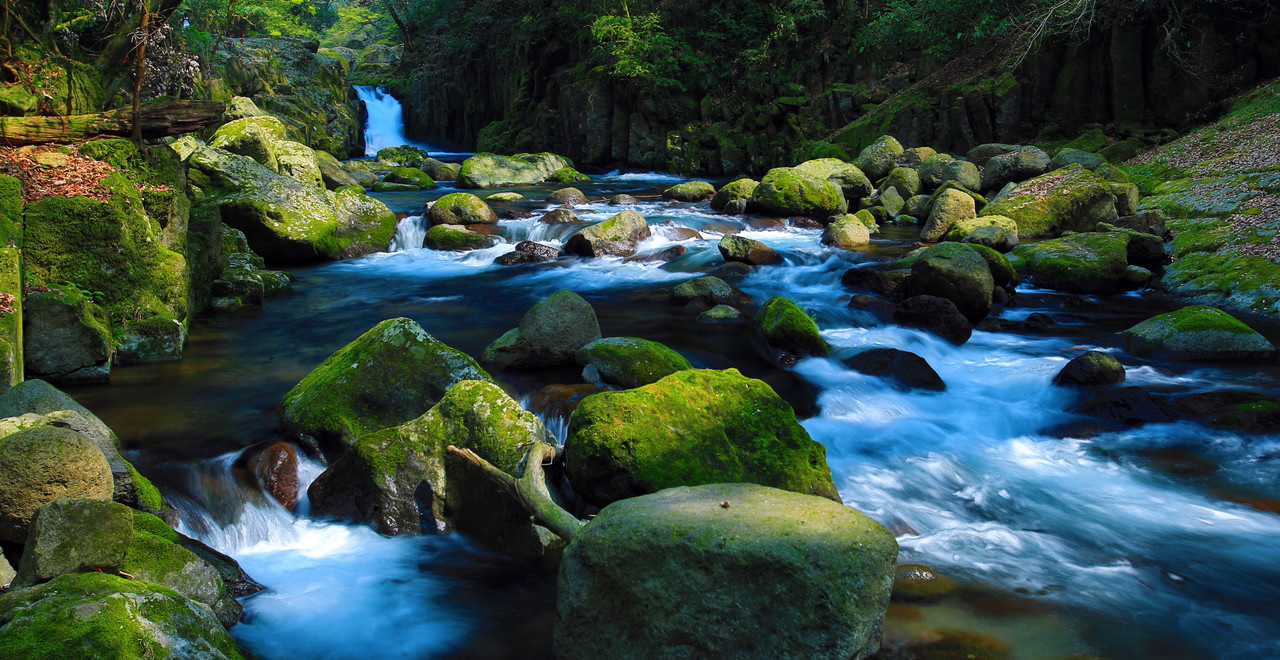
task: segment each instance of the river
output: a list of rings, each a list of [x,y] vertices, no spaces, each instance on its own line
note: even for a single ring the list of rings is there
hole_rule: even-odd
[[[795,407],[809,433],[824,445],[843,501],[886,524],[901,544],[900,562],[925,563],[960,583],[956,594],[935,604],[894,607],[885,626],[888,646],[953,628],[986,633],[1009,645],[1013,658],[1280,658],[1280,433],[1244,435],[1183,420],[1118,430],[1094,429],[1069,412],[1076,394],[1049,383],[1068,358],[1099,346],[1115,331],[1178,305],[1152,292],[1082,298],[1020,286],[1015,303],[993,313],[1014,321],[1042,312],[1057,321],[1048,329],[976,333],[960,348],[919,331],[883,324],[850,307],[839,276],[851,266],[906,251],[916,239],[916,229],[889,227],[864,251],[842,251],[820,245],[820,230],[714,213],[707,205],[663,201],[656,193],[683,178],[657,173],[611,172],[578,187],[594,200],[620,191],[641,197],[637,209],[655,229],[642,254],[680,243],[687,254],[667,264],[606,258],[517,267],[494,266],[493,259],[526,238],[561,245],[565,230],[535,221],[554,186],[518,189],[525,201],[499,204],[503,242],[486,250],[455,254],[412,248],[296,270],[295,292],[252,310],[196,323],[183,362],[117,369],[110,387],[70,390],[120,434],[142,473],[152,477],[182,514],[181,530],[233,555],[269,591],[245,599],[245,617],[232,634],[262,658],[547,657],[554,611],[554,577],[529,573],[456,537],[384,538],[362,526],[347,525],[288,513],[257,491],[233,463],[244,446],[276,439],[275,410],[285,392],[324,358],[384,318],[407,316],[450,345],[473,355],[514,325],[532,304],[563,287],[577,291],[595,307],[604,336],[635,336],[663,342],[702,368],[734,368],[767,381]],[[757,301],[784,294],[811,312],[834,351],[830,358],[810,358],[784,370],[764,359],[743,325],[698,325],[693,313],[666,302],[671,287],[721,262],[715,244],[728,231],[768,242],[785,257],[785,265],[761,268],[737,284]],[[1129,383],[1167,394],[1237,389],[1280,395],[1276,365],[1151,363],[1121,355]],[[843,366],[841,358],[877,345],[908,350],[925,357],[949,386],[944,393],[904,393]],[[454,190],[444,184],[434,191],[378,195],[394,210],[404,214],[402,241],[426,202]],[[518,394],[576,377],[566,372],[503,375]],[[585,219],[602,220],[619,209],[597,202],[574,210]],[[675,241],[670,227],[692,227],[704,238]],[[307,461],[302,478],[309,482],[323,467]],[[1275,326],[1256,326],[1275,342]]]

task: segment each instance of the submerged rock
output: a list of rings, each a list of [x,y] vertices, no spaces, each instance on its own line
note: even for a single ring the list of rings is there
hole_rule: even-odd
[[[917,295],[904,299],[893,311],[893,321],[901,325],[922,329],[939,336],[957,345],[961,345],[968,341],[972,333],[972,325],[951,300],[941,297],[926,295]]]
[[[822,499],[750,484],[734,483],[671,489],[618,502],[605,508],[569,545],[559,572],[555,652],[561,658],[704,657],[822,657],[863,659],[878,649],[898,550],[894,537],[878,523],[850,508]]]
[[[692,369],[675,373],[649,385],[620,392],[605,392],[584,398],[572,417],[565,451],[567,472],[574,487],[584,498],[598,505],[675,486],[727,482],[750,482],[839,500],[826,463],[824,446],[812,440],[796,420],[794,412],[766,383],[742,376],[735,368],[723,371]]]
[[[1053,379],[1053,384],[1066,386],[1073,385],[1085,386],[1114,385],[1125,381],[1125,373],[1123,365],[1110,354],[1099,351],[1089,351],[1070,360]]]
[[[728,306],[743,306],[751,304],[751,298],[746,294],[718,277],[707,275],[682,282],[673,289],[670,300],[674,304],[684,304],[695,303],[710,307],[719,305]]]
[[[643,215],[633,210],[625,210],[600,223],[584,228],[567,241],[564,249],[566,253],[585,257],[616,256],[626,257],[635,254],[638,243],[653,235]]]
[[[783,262],[782,257],[768,245],[760,241],[726,233],[719,242],[718,247],[723,259],[727,262],[738,262],[754,266],[765,265],[775,265]]]
[[[1276,356],[1276,347],[1263,336],[1231,315],[1217,308],[1200,305],[1194,305],[1148,319],[1120,333],[1121,343],[1128,352],[1139,357],[1160,359],[1179,360],[1267,359]]]
[[[481,358],[485,363],[501,369],[542,367],[573,363],[577,351],[587,344],[601,338],[598,320],[590,304],[573,291],[561,290],[536,304],[523,316],[518,327],[508,332],[485,348]]]
[[[326,359],[285,395],[280,415],[282,429],[289,435],[313,437],[329,445],[346,445],[360,435],[401,423],[421,415],[443,396],[450,387],[463,380],[491,380],[490,376],[470,357],[434,338],[415,322],[405,317],[383,321]]]
[[[844,360],[844,364],[855,371],[888,379],[900,390],[920,389],[938,391],[946,391],[946,384],[925,359],[913,353],[891,348],[876,348],[861,352]]]
[[[560,257],[560,250],[552,246],[530,241],[522,241],[516,245],[514,251],[500,256],[495,259],[495,263],[508,266],[513,265],[544,262]]]

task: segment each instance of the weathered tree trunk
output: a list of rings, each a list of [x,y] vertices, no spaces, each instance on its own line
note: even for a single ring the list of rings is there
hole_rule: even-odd
[[[141,147],[142,142],[141,111],[141,99],[146,69],[146,49],[151,37],[151,16],[149,4],[143,3],[143,15],[140,28],[141,36],[136,53],[136,60],[135,77],[132,102],[132,118],[133,124],[132,139],[137,146]]]
[[[59,117],[0,117],[0,145],[12,146],[85,139],[100,136],[113,136],[130,137],[134,134],[133,108],[128,108],[94,114]],[[198,131],[219,121],[226,106],[221,102],[192,100],[159,99],[141,105],[138,127],[143,138],[149,139]]]

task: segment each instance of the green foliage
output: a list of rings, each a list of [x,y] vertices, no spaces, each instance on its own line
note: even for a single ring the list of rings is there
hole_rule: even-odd
[[[591,33],[605,55],[612,63],[610,71],[616,77],[637,81],[643,87],[658,89],[675,89],[685,92],[685,87],[675,76],[679,73],[682,56],[689,57],[689,53],[681,53],[685,48],[663,30],[660,17],[654,12],[633,17],[608,15],[598,17],[592,24]]]

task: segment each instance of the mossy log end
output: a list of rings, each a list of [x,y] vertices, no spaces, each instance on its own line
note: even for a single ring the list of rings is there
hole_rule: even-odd
[[[543,460],[555,460],[556,448],[544,443],[536,443],[526,452],[523,473],[518,479],[494,466],[469,449],[461,449],[450,444],[447,448],[449,452],[465,459],[479,467],[489,478],[516,496],[537,522],[567,542],[572,540],[585,523],[555,503],[546,487],[543,468]]]
[[[127,137],[133,135],[132,109],[118,109],[95,114],[55,117],[36,116],[26,117],[0,117],[0,145],[15,146],[85,139],[105,135]],[[218,122],[226,106],[223,102],[165,98],[142,104],[140,121],[142,138],[149,139],[198,131]]]

